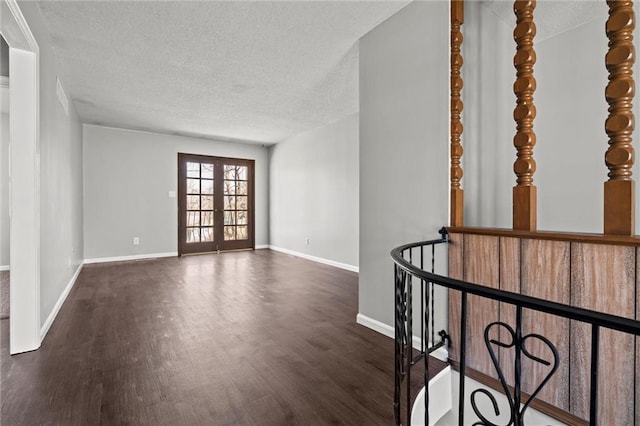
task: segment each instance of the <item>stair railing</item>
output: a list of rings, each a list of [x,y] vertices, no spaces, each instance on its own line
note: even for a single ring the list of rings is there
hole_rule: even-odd
[[[522,309],[534,310],[591,325],[591,346],[589,424],[596,425],[598,417],[598,374],[600,329],[605,328],[640,337],[640,321],[594,311],[488,287],[454,279],[434,273],[435,257],[435,246],[447,243],[447,233],[443,227],[440,239],[407,244],[393,249],[391,255],[394,262],[395,282],[395,365],[394,412],[396,425],[401,425],[403,414],[409,426],[411,421],[411,369],[422,360],[424,367],[423,379],[425,396],[425,425],[429,425],[429,395],[428,378],[430,353],[445,345],[448,335],[443,331],[439,332],[440,341],[435,342],[434,313],[434,285],[461,292],[460,305],[460,325],[449,324],[449,328],[459,326],[459,366],[458,425],[464,425],[466,350],[468,294],[512,305],[516,308],[516,326],[497,321],[486,325],[484,335],[486,345],[510,408],[510,425],[524,426],[524,413],[556,370],[558,362],[558,353],[553,343],[543,336],[535,333],[523,335],[522,324]],[[526,358],[550,367],[547,376],[524,402],[522,391],[522,361]],[[515,360],[513,368],[514,387],[509,386],[491,345],[515,349]],[[420,323],[421,340],[419,349],[414,350],[413,331],[413,285],[420,285]],[[499,416],[498,403],[488,391],[478,390],[471,394],[471,405],[480,421],[473,424],[494,425],[480,410],[474,400],[481,392],[491,400],[495,413]],[[550,349],[553,360],[546,360],[531,354],[525,345],[528,340],[539,340]],[[489,338],[493,327],[501,327],[510,338],[506,341]],[[425,269],[425,251],[431,251],[431,271]],[[406,412],[401,406],[406,402]]]

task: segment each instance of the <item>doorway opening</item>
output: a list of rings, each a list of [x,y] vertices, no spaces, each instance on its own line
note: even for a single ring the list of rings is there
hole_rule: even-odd
[[[254,160],[228,158],[178,153],[178,255],[255,248],[254,213]]]

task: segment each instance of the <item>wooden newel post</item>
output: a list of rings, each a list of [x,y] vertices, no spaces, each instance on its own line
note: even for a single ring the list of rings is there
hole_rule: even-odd
[[[461,76],[461,69],[463,62],[461,47],[463,40],[461,29],[464,19],[464,4],[462,0],[451,0],[451,35],[450,76],[451,98],[450,103],[451,123],[451,165],[450,176],[451,186],[450,193],[451,197],[450,226],[463,226],[464,193],[460,183],[463,173],[461,165],[461,157],[463,153],[463,148],[461,144],[461,135],[463,131],[463,126],[461,122],[461,113],[463,109],[463,102],[461,98],[461,92],[463,85],[463,80]]]
[[[635,27],[635,19],[632,1],[616,0],[608,0],[609,10],[609,17],[606,24],[606,33],[609,40],[609,48],[605,58],[606,67],[609,72],[609,82],[605,91],[605,96],[609,106],[609,114],[605,124],[605,129],[609,139],[609,146],[605,154],[605,162],[609,170],[609,180],[604,183],[604,233],[610,235],[635,235],[635,185],[631,175],[634,162],[634,150],[632,144],[632,135],[634,128],[634,115],[632,109],[632,103],[635,92],[633,76],[633,66],[635,59],[635,50],[633,42],[633,31]]]
[[[532,16],[536,5],[536,0],[524,0],[514,2],[514,11],[517,18],[516,27],[513,34],[517,45],[514,63],[516,70],[516,80],[513,87],[517,100],[513,115],[516,122],[516,134],[513,141],[517,151],[517,158],[514,164],[514,171],[517,177],[516,185],[513,189],[513,228],[517,230],[536,231],[537,222],[537,189],[533,184],[533,175],[536,169],[536,165],[533,155],[533,148],[536,142],[536,136],[532,126],[536,115],[536,109],[532,98],[536,88],[536,81],[533,74],[533,67],[536,61],[536,55],[533,44],[533,40],[536,34],[536,27]]]

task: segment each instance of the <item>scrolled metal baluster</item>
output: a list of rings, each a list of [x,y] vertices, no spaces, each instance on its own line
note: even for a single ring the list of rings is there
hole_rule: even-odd
[[[506,348],[510,348],[517,345],[516,333],[508,324],[501,322],[493,322],[485,327],[484,336],[485,344],[487,348],[493,364],[497,372],[506,397],[507,397],[511,414],[510,421],[506,426],[513,424],[515,419],[514,399],[512,397],[502,370],[496,355],[491,344]],[[495,326],[502,327],[506,329],[511,340],[508,344],[494,339],[489,339],[490,329]],[[481,421],[473,425],[499,426],[485,418],[480,412],[475,402],[475,398],[478,392],[471,393],[471,401],[474,412]],[[492,395],[486,391],[478,393],[487,395],[493,403],[494,409],[496,416],[500,415],[497,403]]]
[[[559,363],[559,355],[553,343],[543,336],[533,333],[519,337],[519,333],[504,322],[491,322],[485,329],[484,335],[485,343],[509,404],[510,414],[509,422],[505,426],[515,425],[519,426],[523,424],[524,415],[531,403],[557,370]],[[491,344],[507,349],[514,347],[516,351],[533,361],[552,368],[531,395],[525,404],[520,408],[520,390],[518,386],[515,387],[513,397],[509,389],[504,374]],[[476,402],[477,395],[484,395],[488,397],[493,406],[496,417],[501,414],[495,397],[488,391],[481,389],[474,391],[471,395],[471,404],[475,414],[481,420],[473,426],[499,426],[486,418],[480,411]],[[553,355],[553,361],[548,361],[532,354],[526,347],[526,342],[531,339],[536,339],[544,343],[551,351]],[[490,331],[493,326],[503,327],[512,340],[506,343],[498,340],[489,338]],[[521,373],[516,363],[516,379]]]
[[[520,412],[523,418],[524,417],[524,413],[531,403],[557,370],[559,365],[559,355],[554,345],[546,337],[536,334],[528,334],[522,338],[521,345],[523,354],[532,360],[547,366],[551,365],[551,369],[547,375],[532,394],[528,400],[523,406]],[[551,351],[554,357],[553,364],[550,362],[537,357],[533,355],[528,351],[526,350],[525,341],[531,338],[535,338],[543,342]]]
[[[485,389],[480,388],[471,393],[471,402],[472,408],[476,414],[480,419],[480,421],[473,424],[475,426],[493,425],[494,424],[484,417],[480,412],[476,402],[476,394],[482,394],[487,396],[493,407],[495,415],[498,416],[500,415],[500,411],[496,400],[494,396],[490,392]],[[511,424],[512,420],[508,423]]]

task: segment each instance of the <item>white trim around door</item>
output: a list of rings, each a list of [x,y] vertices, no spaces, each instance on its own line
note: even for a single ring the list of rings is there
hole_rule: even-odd
[[[39,47],[16,0],[0,0],[0,32],[9,45],[10,79],[9,89],[10,151],[9,165],[10,181],[10,270],[10,353],[14,354],[39,349],[41,340],[40,307],[40,175],[39,94]]]

